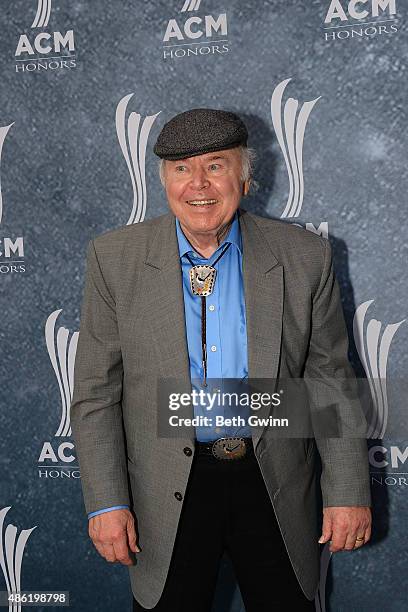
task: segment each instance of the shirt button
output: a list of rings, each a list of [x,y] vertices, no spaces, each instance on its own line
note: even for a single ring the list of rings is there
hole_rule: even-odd
[[[216,352],[217,348],[215,345],[212,345],[211,347],[211,351],[214,352]]]
[[[179,501],[183,500],[181,499],[183,498],[181,493],[177,491],[177,492],[174,493],[175,498]]]
[[[210,311],[214,311],[215,309],[215,307],[212,303],[209,307],[209,308]]]
[[[183,451],[186,456],[190,456],[192,455],[192,451],[191,448],[187,447],[186,446],[183,450]]]

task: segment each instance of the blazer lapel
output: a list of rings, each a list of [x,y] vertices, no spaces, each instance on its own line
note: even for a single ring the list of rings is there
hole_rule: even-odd
[[[177,391],[184,392],[191,392],[190,370],[185,322],[182,276],[175,223],[175,216],[170,212],[161,218],[156,227],[145,262],[146,275],[144,281],[145,294],[143,298],[146,302],[145,307],[149,314],[147,318],[157,355],[157,372],[159,377],[163,379],[177,379]],[[194,441],[194,428],[190,428],[187,432],[187,436],[184,440]],[[182,413],[187,417],[193,418],[193,407]],[[172,392],[176,392],[176,387],[172,384]],[[176,446],[181,441],[173,440]]]
[[[243,243],[243,271],[247,326],[248,356],[248,379],[273,379],[278,376],[281,347],[283,303],[283,268],[267,244],[266,239],[252,214],[240,208],[240,224]],[[252,427],[252,435],[255,447],[261,437],[264,427]],[[270,411],[270,407],[264,406],[257,411],[258,418],[264,418],[268,416]],[[275,390],[269,384],[266,389],[271,393]]]

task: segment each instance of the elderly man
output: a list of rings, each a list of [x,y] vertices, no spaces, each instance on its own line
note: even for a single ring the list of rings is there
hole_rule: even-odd
[[[370,500],[366,443],[364,439],[304,438],[277,439],[270,428],[195,426],[192,435],[165,437],[158,436],[158,382],[175,377],[187,386],[196,379],[205,387],[215,379],[323,378],[329,386],[332,381],[353,376],[347,357],[347,337],[337,284],[334,278],[329,241],[297,227],[249,213],[239,206],[250,186],[251,168],[246,126],[236,114],[213,109],[194,109],[174,117],[165,125],[154,148],[161,161],[161,175],[171,212],[160,217],[107,233],[91,241],[75,371],[72,425],[80,466],[90,536],[100,554],[109,562],[117,561],[129,566],[135,611],[150,609],[175,612],[210,611],[219,561],[224,551],[230,556],[247,612],[278,610],[313,610],[319,567],[319,543],[331,541],[331,551],[359,549],[370,537]],[[323,528],[319,530],[317,453],[322,465],[320,484],[323,502]],[[349,414],[348,398],[339,396],[335,402]]]

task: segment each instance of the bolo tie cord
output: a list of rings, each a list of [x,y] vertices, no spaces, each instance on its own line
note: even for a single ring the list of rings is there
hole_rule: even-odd
[[[203,386],[206,387],[207,385],[207,358],[206,335],[206,296],[201,296],[201,331],[202,353],[203,380]],[[215,265],[221,258],[226,252],[231,245],[231,243],[228,243],[225,248],[222,252],[213,263],[211,267],[214,268]],[[193,268],[196,266],[187,253],[186,252],[186,256]]]

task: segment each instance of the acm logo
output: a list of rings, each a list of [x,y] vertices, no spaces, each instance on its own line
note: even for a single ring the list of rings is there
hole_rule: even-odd
[[[77,466],[70,465],[76,460],[74,453],[74,443],[70,440],[61,440],[61,438],[69,438],[72,432],[70,422],[70,408],[73,394],[74,368],[79,332],[73,332],[62,326],[57,329],[56,322],[63,309],[58,309],[51,313],[47,319],[45,326],[45,338],[48,354],[57,382],[60,394],[61,404],[60,421],[54,436],[57,440],[43,442],[38,461],[39,467],[38,474],[40,478],[80,478]],[[57,466],[57,462],[63,462],[63,466]],[[52,466],[56,469],[47,469]]]
[[[405,319],[395,323],[385,323],[369,316],[368,311],[375,300],[369,300],[359,305],[356,310],[353,322],[353,331],[356,347],[367,377],[372,403],[372,412],[368,417],[368,427],[367,434],[368,438],[381,440],[386,436],[389,417],[389,400],[387,388],[388,377],[387,372],[388,359],[393,339]],[[402,472],[387,474],[384,470],[389,467],[400,470],[408,460],[408,446],[402,449],[395,444],[387,447],[380,443],[369,448],[369,460],[371,467],[378,471],[371,471],[371,479],[373,484],[384,486],[406,486],[408,482],[408,472]]]
[[[35,33],[38,28],[42,29],[47,27],[50,19],[51,11],[51,0],[38,0],[37,9],[31,28],[30,34],[21,34],[16,47],[15,56],[16,63],[15,68],[15,72],[28,72],[48,70],[53,70],[61,68],[76,68],[74,31],[72,29],[65,31],[52,31],[54,32],[42,31]]]
[[[15,273],[25,272],[26,271],[24,259],[24,240],[22,236],[19,236],[14,238],[6,237],[2,237],[0,240],[0,274]],[[14,122],[6,126],[0,126],[0,171],[3,151],[3,146],[10,129],[14,124]],[[1,181],[1,175],[0,177],[0,225],[3,219],[3,199]]]
[[[396,0],[349,0],[348,2],[344,0],[332,0],[324,20],[325,28],[325,32],[324,37],[326,42],[351,38],[364,38],[368,39],[376,35],[392,34],[398,31],[396,15]]]
[[[229,51],[227,38],[228,32],[227,14],[225,12],[217,15],[207,14],[201,16],[196,14],[201,5],[201,0],[186,0],[180,10],[182,14],[182,18],[173,18],[168,21],[163,39],[163,59],[171,59],[187,57],[194,55],[223,54]],[[186,18],[185,13],[196,13]]]

